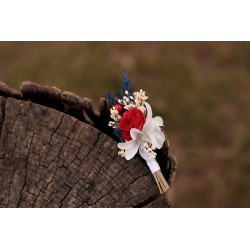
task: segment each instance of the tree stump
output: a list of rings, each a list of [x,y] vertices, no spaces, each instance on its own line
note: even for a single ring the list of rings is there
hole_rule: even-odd
[[[29,82],[23,82],[19,92],[0,82],[0,207],[170,207],[166,194],[161,195],[151,173],[142,158],[139,155],[128,161],[118,155],[117,142],[113,136],[111,128],[107,126],[109,119],[109,105],[105,99],[101,99],[99,115],[94,111],[92,101],[87,98],[82,98],[72,93],[60,90],[54,87],[47,87]],[[165,145],[158,153],[157,159],[161,166],[163,174],[171,187],[173,183],[176,169],[176,159],[169,154],[169,144],[167,139]]]

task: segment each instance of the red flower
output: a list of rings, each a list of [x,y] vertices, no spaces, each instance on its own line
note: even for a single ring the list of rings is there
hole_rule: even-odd
[[[120,113],[121,112],[123,108],[121,104],[118,103],[114,105],[115,109]]]
[[[129,141],[133,139],[131,137],[130,134],[130,130],[133,128],[135,128],[139,130],[142,130],[145,123],[145,118],[143,112],[137,108],[132,108],[131,110],[124,112],[123,116],[120,120],[120,123],[119,128],[121,129],[122,133],[122,135],[125,141]]]

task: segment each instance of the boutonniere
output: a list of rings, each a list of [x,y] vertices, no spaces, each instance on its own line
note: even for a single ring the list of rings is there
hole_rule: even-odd
[[[115,93],[115,99],[112,95],[108,94],[107,97],[112,107],[110,110],[110,114],[111,120],[108,125],[114,129],[114,135],[118,137],[121,142],[117,144],[120,150],[118,153],[121,157],[125,157],[126,160],[130,160],[138,153],[146,162],[155,179],[161,193],[166,192],[169,188],[169,186],[161,172],[161,169],[156,159],[157,154],[155,149],[161,149],[166,139],[161,127],[163,127],[163,119],[159,116],[153,117],[151,105],[147,102],[148,98],[144,90],[136,91],[134,92],[129,78],[126,72],[123,76],[122,88],[123,90],[121,94],[118,90]]]

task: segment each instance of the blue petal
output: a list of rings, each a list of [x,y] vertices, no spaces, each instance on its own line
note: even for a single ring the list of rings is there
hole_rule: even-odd
[[[123,92],[124,96],[125,94],[126,89],[129,93],[129,95],[132,95],[133,94],[133,90],[131,82],[128,75],[126,71],[123,73],[123,80],[122,84]]]
[[[115,100],[110,93],[107,93],[106,95],[107,99],[110,103],[113,107],[117,102],[116,100],[115,102]]]

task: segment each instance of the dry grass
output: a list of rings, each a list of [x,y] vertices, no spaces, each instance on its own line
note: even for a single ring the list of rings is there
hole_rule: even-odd
[[[18,88],[21,81],[29,80],[46,85],[51,85],[74,92],[81,96],[86,96],[96,101],[107,92],[120,88],[122,71],[127,70],[136,89],[143,88],[148,94],[155,113],[164,117],[165,127],[171,142],[171,152],[178,157],[179,167],[175,184],[170,196],[174,207],[250,207],[250,191],[249,187],[250,169],[250,136],[248,130],[250,126],[250,100],[249,96],[250,76],[250,43],[228,42],[221,43],[215,42],[104,42],[52,42],[48,43],[40,42],[33,43],[27,42],[0,42],[0,79],[13,87]]]

